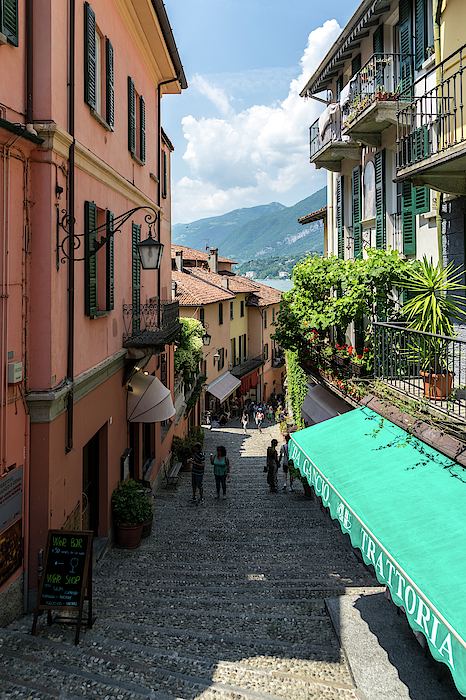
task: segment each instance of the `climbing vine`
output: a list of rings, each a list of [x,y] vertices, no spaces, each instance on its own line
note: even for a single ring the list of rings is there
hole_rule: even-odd
[[[294,424],[301,429],[305,427],[304,421],[301,416],[301,408],[308,389],[307,386],[307,378],[306,374],[301,367],[298,360],[298,352],[291,350],[286,350],[286,356],[288,391],[288,396],[292,411]]]

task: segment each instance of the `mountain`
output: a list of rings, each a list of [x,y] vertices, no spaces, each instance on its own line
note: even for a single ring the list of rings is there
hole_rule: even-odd
[[[223,249],[224,241],[239,227],[255,219],[286,209],[284,205],[277,202],[248,208],[237,209],[221,216],[205,218],[186,224],[176,224],[172,226],[172,242],[203,251],[207,246],[222,248],[221,255],[225,256]]]
[[[297,219],[326,206],[326,187],[289,208],[275,202],[264,206],[236,210],[219,217],[213,217],[187,224],[178,224],[172,227],[172,242],[204,251],[207,238],[209,247],[218,247],[220,256],[231,258],[241,263],[259,257],[283,256],[303,254],[309,251],[323,253],[323,225],[321,221],[302,226]]]

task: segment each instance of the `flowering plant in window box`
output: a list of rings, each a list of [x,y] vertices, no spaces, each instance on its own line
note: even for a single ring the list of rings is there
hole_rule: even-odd
[[[368,374],[372,369],[373,365],[373,351],[369,348],[365,347],[361,354],[354,353],[351,358],[350,365],[352,372],[356,375],[360,376],[364,376]]]
[[[337,364],[347,364],[354,354],[354,350],[353,346],[335,344],[335,352],[334,357]]]

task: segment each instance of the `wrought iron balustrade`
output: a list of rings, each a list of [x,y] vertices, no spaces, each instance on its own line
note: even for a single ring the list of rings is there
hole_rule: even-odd
[[[399,109],[397,120],[397,169],[400,170],[421,162],[433,155],[443,153],[466,140],[466,117],[464,101],[466,97],[465,88],[465,72],[466,44],[433,68],[401,95],[401,101],[410,103]]]
[[[413,58],[411,54],[391,53],[374,53],[371,57],[351,80],[348,98],[342,105],[343,115],[343,126],[348,125],[356,119],[368,106],[376,101],[380,102],[397,101],[401,92],[403,85],[402,75],[412,75],[412,64]]]
[[[181,328],[179,321],[179,302],[171,300],[156,300],[156,301],[138,305],[128,304],[123,305],[123,320],[124,324],[123,341],[125,345],[153,345],[169,343],[174,338]]]
[[[432,407],[445,411],[460,420],[466,421],[466,393],[464,389],[466,382],[466,340],[458,337],[451,337],[422,332],[409,329],[403,324],[375,322],[373,326],[374,330],[374,368],[375,378],[381,380],[412,397],[424,401]]]
[[[338,104],[331,104],[314,123],[310,126],[310,155],[311,159],[321,150],[330,143],[341,141],[341,112]],[[336,109],[333,113],[326,115],[328,109]]]

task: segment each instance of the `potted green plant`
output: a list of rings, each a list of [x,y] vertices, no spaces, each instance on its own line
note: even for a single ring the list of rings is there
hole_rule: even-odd
[[[123,548],[133,549],[139,546],[142,534],[143,524],[151,519],[153,512],[144,488],[133,479],[129,478],[119,482],[112,495],[111,501],[113,514],[113,519],[116,531],[118,545]]]
[[[351,370],[354,375],[362,377],[366,376],[372,370],[373,364],[373,349],[366,347],[364,347],[363,351],[360,353],[353,352],[349,365]]]
[[[338,344],[335,344],[334,359],[335,363],[340,366],[348,364],[354,353],[354,349],[352,346],[348,346],[346,343],[342,345]]]
[[[464,298],[457,293],[466,289],[465,285],[456,281],[463,275],[462,271],[454,272],[452,263],[443,269],[439,262],[436,266],[425,257],[418,267],[412,271],[409,278],[402,280],[401,286],[413,296],[405,303],[402,311],[408,323],[408,329],[425,333],[430,335],[412,334],[407,352],[409,361],[420,365],[420,373],[424,380],[424,395],[433,400],[445,398],[452,393],[453,373],[448,367],[449,339],[457,335],[452,324],[452,320],[465,320],[465,314],[463,310]]]

